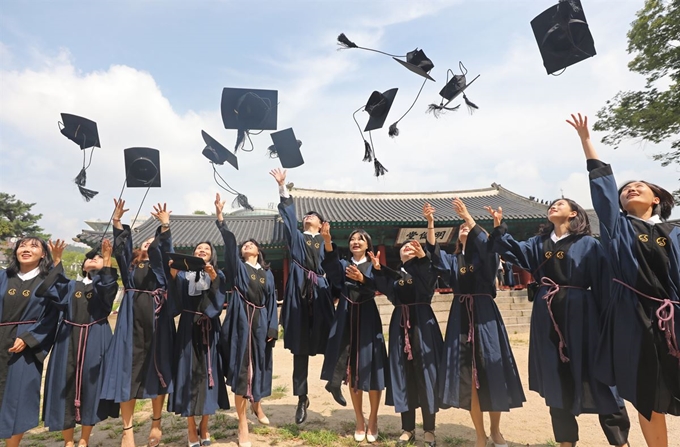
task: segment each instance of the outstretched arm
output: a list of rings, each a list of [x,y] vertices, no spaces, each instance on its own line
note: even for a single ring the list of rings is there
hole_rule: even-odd
[[[223,238],[225,249],[225,269],[224,269],[227,281],[235,286],[240,273],[240,269],[243,268],[238,250],[237,242],[233,233],[228,228],[223,218],[223,209],[225,202],[221,200],[220,193],[216,194],[215,205],[217,220],[216,224]]]
[[[577,115],[571,114],[572,120],[566,120],[577,132],[579,136],[585,156],[587,160],[599,160],[598,154],[595,150],[590,137],[590,133],[588,127],[588,117],[579,113]]]

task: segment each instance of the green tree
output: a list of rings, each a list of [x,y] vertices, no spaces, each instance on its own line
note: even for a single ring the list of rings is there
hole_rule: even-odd
[[[0,192],[0,239],[4,239],[10,237],[21,237],[29,235],[37,236],[47,240],[51,235],[43,233],[43,228],[38,225],[38,221],[42,216],[42,214],[32,214],[31,210],[35,203],[26,203],[16,199],[15,195]]]
[[[654,155],[654,159],[661,162],[662,166],[680,163],[680,0],[646,0],[643,8],[639,11],[628,33],[628,53],[635,56],[628,64],[629,70],[642,74],[646,79],[644,90],[620,92],[597,112],[598,121],[593,126],[594,130],[611,132],[602,139],[603,143],[617,147],[623,139],[636,138],[657,144],[667,140],[671,140],[671,151]],[[680,188],[674,192],[676,204],[680,204]]]
[[[207,212],[206,212],[202,210],[195,210],[193,213],[193,215],[207,215]]]

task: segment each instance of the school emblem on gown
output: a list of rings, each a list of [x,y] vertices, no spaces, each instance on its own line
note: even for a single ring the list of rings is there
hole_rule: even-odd
[[[306,243],[308,246],[311,246],[312,241],[311,240],[307,240]]]
[[[471,264],[468,268],[469,272],[472,273],[474,272],[474,266],[472,265]]]
[[[398,282],[399,286],[403,286],[404,284],[404,280],[402,279],[401,278]]]
[[[552,251],[547,251],[545,254],[545,258],[547,259],[551,258],[553,254]]]
[[[462,275],[466,274],[467,270],[466,267],[461,267],[459,270]]]
[[[16,293],[16,289],[13,288],[8,290],[8,294],[11,296],[14,296]]]
[[[86,299],[88,299],[92,298],[92,292],[90,292],[86,294]]]
[[[31,294],[30,290],[27,289],[22,291],[22,295],[25,297],[29,297]]]
[[[556,257],[559,259],[563,259],[564,257],[564,253],[563,251],[559,251],[556,253]]]
[[[138,263],[138,268],[140,268],[140,269],[145,267],[145,264],[144,263],[140,263],[139,265]]]
[[[315,248],[319,249],[320,248],[320,244],[321,243],[317,242],[314,244]]]
[[[638,237],[638,239],[642,242],[648,242],[649,238],[650,237],[646,234],[640,234]]]
[[[77,291],[75,294],[75,298],[80,298],[82,297],[82,293],[81,291]]]
[[[408,283],[406,284],[412,284],[413,282],[413,280],[409,278],[406,282]]]
[[[265,284],[265,278],[263,277],[262,276],[259,280],[259,281],[261,284]]]
[[[254,280],[256,279],[256,275],[255,274],[251,274],[250,277],[253,281]]]
[[[656,239],[656,243],[660,246],[662,247],[666,246],[667,240],[665,237],[659,237]]]

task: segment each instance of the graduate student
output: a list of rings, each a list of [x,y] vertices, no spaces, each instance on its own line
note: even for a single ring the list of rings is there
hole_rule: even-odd
[[[593,205],[600,221],[602,245],[612,270],[610,300],[604,315],[603,336],[599,347],[597,367],[600,378],[610,385],[616,385],[621,396],[632,403],[638,411],[640,425],[648,446],[667,447],[668,443],[665,414],[680,416],[680,350],[678,346],[680,333],[680,228],[666,222],[674,205],[673,197],[668,191],[652,183],[642,180],[628,181],[618,188],[610,165],[600,160],[590,138],[587,116],[578,115],[567,121],[578,133],[587,162]]]
[[[53,276],[52,287],[45,281],[37,293],[50,299],[63,314],[48,365],[45,383],[43,419],[50,431],[61,430],[66,447],[74,447],[74,427],[80,423],[82,428],[78,447],[87,446],[95,424],[109,417],[118,417],[119,405],[111,401],[100,401],[103,375],[102,362],[113,336],[108,318],[118,291],[117,270],[111,267],[112,243],[106,238],[100,248],[91,250],[82,265],[83,281],[70,280],[63,275],[63,269],[60,263],[66,243],[49,244],[56,270],[61,274]]]
[[[168,410],[187,418],[187,435],[189,447],[196,447],[210,445],[211,441],[208,429],[209,417],[219,409],[229,409],[229,402],[223,377],[223,369],[218,357],[218,344],[220,328],[220,315],[224,306],[226,281],[223,273],[217,269],[217,254],[212,244],[207,241],[198,244],[194,249],[192,258],[171,256],[170,265],[171,280],[169,290],[174,302],[179,304],[181,311],[175,343],[175,363],[174,390],[168,401]]]
[[[355,230],[350,234],[348,243],[351,256],[350,260],[340,259],[337,247],[332,242],[329,222],[322,224],[321,233],[324,240],[325,255],[322,265],[330,284],[341,291],[329,337],[321,378],[328,381],[326,388],[340,405],[345,406],[346,402],[341,392],[342,381],[348,383],[350,396],[355,413],[356,423],[354,438],[356,442],[375,442],[378,437],[378,413],[382,391],[385,387],[389,379],[387,354],[379,310],[374,300],[376,292],[373,279],[373,267],[367,253],[373,251],[372,241],[369,234],[363,230]],[[363,391],[369,392],[370,412],[367,422],[363,412]]]
[[[17,240],[11,255],[8,268],[0,271],[0,438],[5,439],[7,447],[18,447],[25,431],[38,426],[42,372],[44,360],[53,344],[59,315],[58,310],[45,298],[40,298],[35,294],[36,290],[51,271],[53,264],[47,243],[40,238],[29,236]]]
[[[176,332],[173,318],[177,311],[167,297],[167,290],[169,279],[169,258],[164,254],[173,251],[170,230],[170,212],[165,204],[155,205],[152,214],[160,223],[155,236],[143,242],[138,250],[133,250],[130,227],[120,222],[125,212],[125,201],[114,199],[115,207],[113,215],[114,241],[114,251],[125,289],[120,306],[113,338],[104,360],[105,364],[101,399],[119,402],[123,426],[122,447],[134,446],[133,417],[136,399],[151,399],[153,412],[151,428],[148,439],[148,446],[155,447],[161,443],[161,417],[165,396],[173,391],[172,380],[173,346]],[[116,253],[116,246],[121,246],[120,253]]]
[[[239,421],[239,437],[238,442],[241,447],[250,447],[247,414],[247,404],[262,425],[269,425],[269,420],[263,410],[261,403],[263,398],[271,395],[273,363],[272,352],[278,333],[277,301],[274,277],[256,240],[250,239],[238,246],[234,235],[228,228],[222,214],[224,203],[217,193],[215,201],[217,224],[225,244],[225,270],[228,282],[233,285],[234,292],[221,331],[221,347],[227,383],[235,394],[235,403]]]
[[[396,412],[401,414],[402,433],[396,443],[397,446],[404,446],[414,442],[416,438],[415,411],[420,407],[423,421],[424,443],[427,447],[435,447],[435,417],[439,407],[439,400],[437,394],[437,376],[443,344],[440,328],[431,306],[438,275],[437,264],[430,259],[438,256],[438,245],[429,256],[418,241],[411,241],[404,244],[400,250],[401,267],[396,271],[380,264],[378,251],[375,255],[369,252],[373,268],[373,272],[376,288],[387,297],[395,307],[391,317],[389,328],[389,362],[390,380],[387,391],[386,404],[394,406]]]
[[[321,264],[325,255],[323,238],[319,232],[325,219],[317,212],[308,210],[303,219],[303,231],[298,230],[295,205],[285,186],[286,171],[278,168],[269,172],[277,182],[281,199],[278,209],[284,223],[285,234],[291,259],[281,313],[282,324],[284,329],[284,347],[293,353],[293,394],[299,397],[295,415],[295,423],[300,424],[306,420],[309,405],[308,392],[308,370],[309,356],[325,353],[329,330],[333,321],[334,309],[327,279]]]
[[[592,237],[588,217],[584,209],[572,200],[564,198],[552,201],[547,210],[548,223],[539,235],[524,241],[517,241],[511,236],[502,220],[502,209],[486,208],[494,219],[494,230],[491,236],[494,242],[494,250],[511,262],[532,273],[535,283],[529,285],[530,300],[533,300],[530,329],[529,360],[529,388],[541,394],[550,410],[554,436],[561,447],[573,447],[578,440],[577,416],[583,413],[598,414],[601,427],[610,445],[620,446],[626,444],[630,425],[625,408],[611,388],[598,380],[595,371],[597,345],[601,332],[601,321],[604,303],[609,293],[610,274],[605,253],[597,240]]]
[[[476,447],[485,447],[488,441],[484,424],[483,412],[489,412],[491,440],[496,447],[507,446],[500,429],[501,413],[521,406],[525,399],[517,367],[502,318],[494,299],[496,295],[495,279],[498,260],[487,234],[473,219],[463,201],[456,197],[453,202],[453,208],[464,223],[460,225],[454,254],[440,252],[441,268],[453,290],[454,294],[448,319],[445,343],[439,369],[438,393],[443,407],[463,408],[469,411],[476,431]],[[436,241],[434,231],[434,207],[426,203],[423,212],[428,224],[428,248],[434,247]]]

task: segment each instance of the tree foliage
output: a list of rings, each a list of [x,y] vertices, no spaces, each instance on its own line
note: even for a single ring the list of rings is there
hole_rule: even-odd
[[[628,65],[630,70],[642,74],[646,79],[644,90],[620,92],[597,113],[598,120],[593,127],[595,130],[611,132],[601,141],[617,148],[623,139],[639,139],[657,144],[667,140],[671,140],[671,151],[654,155],[654,159],[661,162],[662,166],[680,163],[680,0],[646,0],[643,8],[639,11],[628,33],[628,52],[635,55]],[[674,192],[676,203],[680,205],[680,188]]]
[[[35,203],[26,203],[16,199],[15,195],[0,192],[0,239],[4,239],[10,237],[37,236],[47,240],[51,235],[43,233],[43,228],[38,225],[38,221],[42,216],[42,214],[32,214],[31,211]]]

